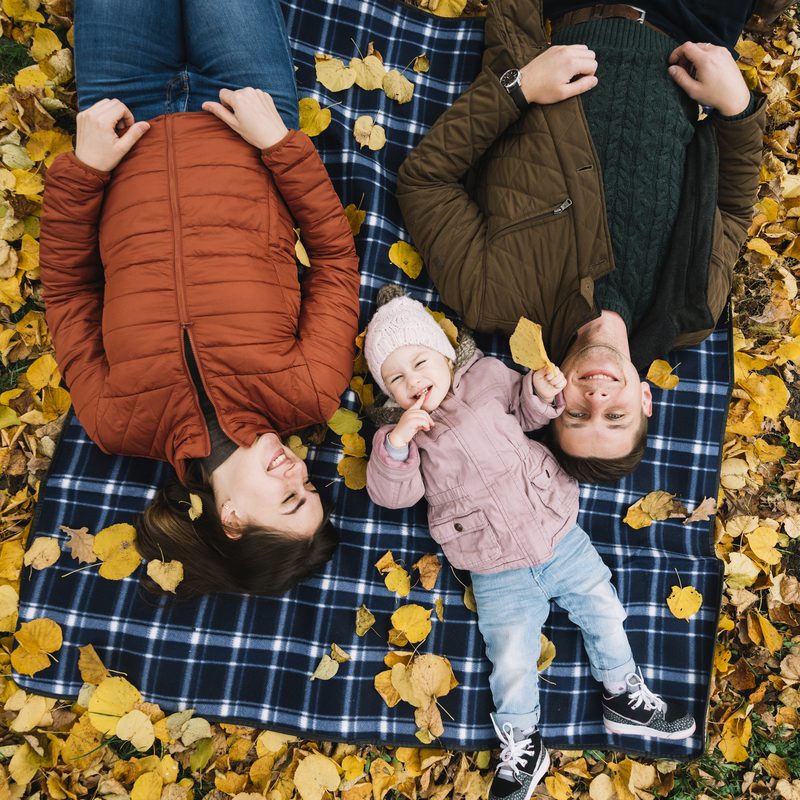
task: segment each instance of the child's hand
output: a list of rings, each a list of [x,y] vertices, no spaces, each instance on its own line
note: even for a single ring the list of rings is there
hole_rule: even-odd
[[[552,403],[555,398],[565,387],[567,382],[561,370],[553,364],[552,367],[547,366],[533,373],[532,380],[534,389],[538,397],[545,403]]]
[[[407,446],[419,430],[429,431],[434,424],[428,413],[421,408],[426,396],[424,393],[414,404],[404,412],[394,429],[387,436],[392,446],[400,448]]]

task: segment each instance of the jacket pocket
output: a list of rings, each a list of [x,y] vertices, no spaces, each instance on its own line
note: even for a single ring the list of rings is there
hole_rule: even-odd
[[[555,220],[562,216],[573,205],[573,201],[568,196],[558,206],[542,212],[538,212],[522,219],[507,224],[501,227],[490,236],[490,242],[525,227],[533,226]]]
[[[435,541],[441,545],[448,559],[454,567],[462,569],[473,569],[490,566],[501,556],[501,547],[496,533],[482,510],[477,509],[472,511],[449,516],[430,521],[431,534]]]

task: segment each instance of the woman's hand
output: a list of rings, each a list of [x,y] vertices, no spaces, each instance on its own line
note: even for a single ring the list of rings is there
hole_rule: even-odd
[[[561,370],[553,364],[552,367],[546,366],[534,372],[532,376],[533,387],[537,395],[543,402],[548,404],[553,402],[555,398],[566,387],[566,379]]]
[[[690,98],[703,105],[711,106],[724,116],[733,116],[742,112],[748,107],[750,100],[750,93],[739,69],[730,53],[725,47],[704,43],[685,42],[670,54],[668,71],[672,78],[686,93]]]
[[[552,104],[582,93],[594,87],[598,83],[595,74],[597,67],[595,53],[583,44],[551,46],[521,69],[520,74],[521,87],[528,103]]]
[[[223,89],[219,92],[220,103],[209,101],[203,103],[203,109],[215,115],[250,144],[260,149],[268,148],[280,141],[288,132],[269,94],[258,89],[248,87],[237,90]]]
[[[116,99],[102,99],[77,115],[77,138],[75,154],[80,161],[90,167],[100,171],[109,172],[114,169],[133,146],[150,128],[149,122],[135,122],[132,113],[122,102]]]
[[[394,429],[388,435],[389,442],[395,447],[400,448],[407,446],[419,430],[428,431],[434,424],[428,413],[421,408],[427,395],[423,394],[413,405],[404,412]]]

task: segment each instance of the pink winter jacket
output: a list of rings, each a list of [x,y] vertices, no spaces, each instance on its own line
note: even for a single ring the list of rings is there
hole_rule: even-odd
[[[563,401],[556,407],[543,403],[534,393],[531,374],[522,375],[495,359],[478,353],[455,373],[452,390],[431,416],[436,423],[429,432],[419,431],[410,444],[407,461],[394,461],[385,448],[386,435],[395,427],[387,424],[376,432],[367,471],[367,490],[373,502],[388,508],[406,508],[426,497],[431,534],[454,567],[488,574],[538,564],[551,559],[556,542],[577,524],[578,484],[566,474],[546,447],[526,437],[524,432],[540,428],[563,411]]]

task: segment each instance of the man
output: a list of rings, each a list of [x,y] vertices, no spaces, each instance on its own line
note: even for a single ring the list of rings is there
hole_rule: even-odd
[[[522,315],[542,324],[547,348],[566,374],[565,411],[553,428],[551,446],[565,468],[582,481],[615,480],[634,469],[644,453],[652,397],[636,371],[673,348],[700,342],[712,330],[728,299],[733,266],[746,233],[757,188],[764,116],[763,99],[752,97],[727,46],[689,40],[696,30],[706,31],[686,0],[679,2],[683,37],[647,21],[647,11],[629,6],[591,6],[561,14],[564,3],[549,0],[554,43],[550,47],[539,6],[523,0],[495,0],[489,7],[483,68],[473,84],[437,122],[400,168],[397,196],[407,224],[442,298],[475,330],[511,332]],[[698,103],[709,110],[707,120],[697,123]],[[668,8],[675,5],[649,0],[649,5]]]

